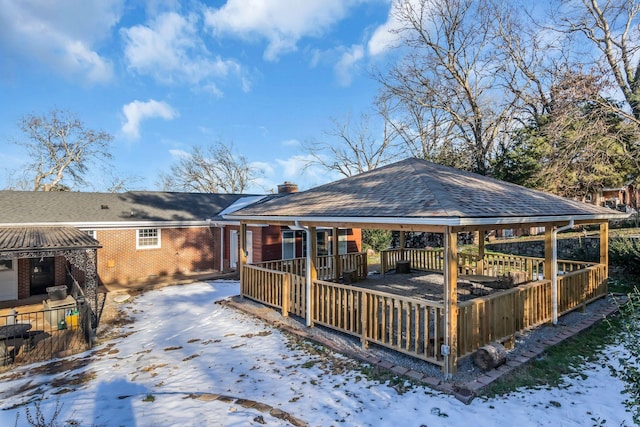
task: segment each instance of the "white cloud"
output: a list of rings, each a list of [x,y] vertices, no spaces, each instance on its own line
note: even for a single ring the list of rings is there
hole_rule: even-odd
[[[171,149],[170,148],[169,153],[173,158],[186,158],[191,157],[191,154],[186,151],[179,149]]]
[[[297,147],[301,146],[301,144],[299,140],[295,139],[291,139],[283,141],[282,142],[281,144],[286,147]]]
[[[347,86],[351,84],[353,76],[352,74],[354,69],[357,65],[364,57],[364,48],[360,45],[355,45],[342,54],[341,58],[334,67],[335,72],[339,82],[343,86]]]
[[[158,117],[167,120],[172,120],[178,116],[178,112],[167,103],[154,100],[150,100],[146,102],[136,100],[123,106],[122,110],[126,120],[121,129],[124,134],[131,138],[136,139],[140,137],[140,125],[143,120]]]
[[[401,24],[394,15],[394,9],[396,8],[398,1],[407,1],[405,0],[394,0],[391,6],[387,21],[383,24],[376,28],[368,42],[368,51],[369,55],[374,56],[382,54],[391,49],[402,38],[399,34],[393,31],[400,29]]]
[[[154,20],[147,25],[137,25],[121,31],[125,41],[125,58],[130,69],[142,75],[148,75],[154,77],[157,81],[168,84],[185,82],[194,85],[203,84],[203,89],[221,97],[222,93],[216,85],[212,83],[211,79],[232,76],[239,76],[244,79],[242,67],[233,60],[225,60],[209,52],[200,36],[198,27],[199,19],[194,13],[184,17],[174,12],[168,12],[157,16]],[[242,80],[243,90],[246,83]]]
[[[69,78],[80,78],[90,83],[109,81],[113,75],[113,68],[111,62],[97,52],[95,45],[111,36],[111,29],[119,22],[122,11],[122,0],[70,0],[62,2],[53,2],[33,0],[0,0],[0,52],[6,65],[7,59],[13,56],[27,58],[41,64],[46,68]]]
[[[226,4],[218,9],[210,8],[205,13],[205,23],[217,35],[232,35],[243,39],[256,40],[267,40],[267,46],[263,56],[266,60],[275,61],[282,55],[297,50],[297,42],[304,37],[319,37],[326,33],[332,25],[344,18],[351,7],[363,1],[361,0],[284,0],[276,1],[254,0],[228,0]]]

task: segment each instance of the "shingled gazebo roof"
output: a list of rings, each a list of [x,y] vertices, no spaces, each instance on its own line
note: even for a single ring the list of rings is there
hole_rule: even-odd
[[[302,192],[252,205],[225,217],[229,219],[255,221],[308,221],[330,223],[387,223],[461,226],[465,225],[541,223],[573,220],[603,220],[625,218],[625,214],[606,208],[587,204],[472,173],[414,158],[404,160]]]

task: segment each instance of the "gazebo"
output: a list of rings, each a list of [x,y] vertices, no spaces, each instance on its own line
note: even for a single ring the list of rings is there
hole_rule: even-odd
[[[558,316],[607,294],[608,221],[625,218],[625,214],[601,207],[582,203],[487,177],[413,158],[409,158],[377,169],[301,192],[263,202],[237,211],[225,218],[240,221],[241,295],[280,308],[284,316],[291,312],[304,318],[308,326],[319,324],[361,337],[364,347],[373,342],[441,366],[446,377],[456,371],[458,358],[471,354],[481,346],[546,322],[556,322]],[[445,248],[437,250],[409,250],[402,247],[385,254],[383,262],[387,268],[394,267],[399,260],[409,261],[413,269],[443,272],[443,302],[429,302],[372,291],[344,283],[345,273],[355,274],[356,279],[366,277],[366,258],[359,254],[339,255],[335,244],[333,254],[324,259],[316,255],[315,230],[320,227],[397,230],[402,236],[406,231],[442,233]],[[543,259],[487,256],[484,249],[484,238],[478,238],[477,253],[468,255],[458,253],[458,233],[477,232],[482,236],[489,230],[544,227],[545,254]],[[245,233],[247,224],[269,224],[306,232],[306,257],[248,266],[244,257]],[[559,231],[584,224],[596,224],[600,229],[600,255],[597,263],[562,263],[557,259],[556,238]],[[494,297],[459,303],[457,296],[458,274],[470,270],[477,275],[498,275],[517,270],[527,275],[528,283]]]

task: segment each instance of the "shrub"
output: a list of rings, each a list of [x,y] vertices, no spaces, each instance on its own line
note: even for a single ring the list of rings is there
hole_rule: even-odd
[[[618,357],[618,367],[609,365],[612,374],[621,379],[625,384],[623,392],[626,396],[623,402],[627,408],[632,414],[634,422],[640,425],[640,366],[638,360],[640,356],[640,292],[637,287],[627,295],[629,301],[620,308],[621,329],[623,335],[622,342],[626,350],[626,353]]]
[[[362,229],[362,235],[363,247],[366,249],[372,249],[377,252],[388,249],[390,247],[391,239],[391,232],[386,230],[372,229]]]
[[[640,274],[640,239],[632,237],[618,237],[610,239],[609,246],[609,262],[611,266],[615,266],[623,268],[627,272],[633,274]]]

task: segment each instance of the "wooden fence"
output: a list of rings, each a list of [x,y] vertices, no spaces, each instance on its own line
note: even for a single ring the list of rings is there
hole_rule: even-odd
[[[473,253],[458,253],[458,273],[499,277],[512,272],[526,272],[529,281],[542,280],[544,270],[545,258],[540,258],[487,252],[482,260],[478,260],[478,255]],[[402,259],[409,260],[412,269],[422,271],[435,271],[440,272],[444,271],[444,260],[443,249],[414,249],[406,248],[381,251],[381,269],[383,273],[395,269],[396,262]],[[558,274],[564,274],[584,269],[599,264],[590,262],[558,260]]]
[[[321,280],[339,280],[345,270],[353,270],[358,279],[365,279],[368,273],[366,252],[355,252],[335,256],[331,255],[316,257],[316,264],[317,278]],[[304,277],[306,270],[306,258],[294,258],[290,259],[269,261],[252,264],[252,265],[267,269],[290,273]]]
[[[479,348],[493,341],[502,341],[514,337],[516,333],[535,327],[552,319],[552,287],[550,280],[540,280],[487,296],[458,303],[458,353],[460,357],[471,354]],[[582,270],[568,273],[558,277],[558,315],[565,314],[607,294],[606,266],[597,264]]]
[[[317,280],[313,282],[312,322],[359,337],[364,347],[374,343],[441,366],[444,362],[440,349],[444,335],[443,305],[439,303],[409,298],[367,289]]]
[[[359,337],[364,346],[374,343],[441,366],[444,362],[440,345],[444,343],[444,304],[315,279],[311,286],[311,322]],[[458,356],[463,357],[471,354],[482,346],[494,341],[501,341],[515,337],[516,333],[550,321],[552,317],[552,296],[551,281],[540,279],[543,267],[536,258],[501,256],[492,256],[484,260],[498,272],[512,271],[518,268],[524,269],[537,279],[527,284],[486,296],[458,303]],[[281,309],[285,317],[290,312],[305,318],[306,295],[305,277],[288,272],[275,271],[253,265],[244,265],[243,271],[242,295],[268,305]],[[558,276],[558,314],[564,314],[607,294],[606,265],[562,261],[565,273]],[[437,266],[436,251],[426,251],[410,259]],[[580,270],[574,270],[581,266],[587,266]],[[394,258],[390,255],[388,261]]]

